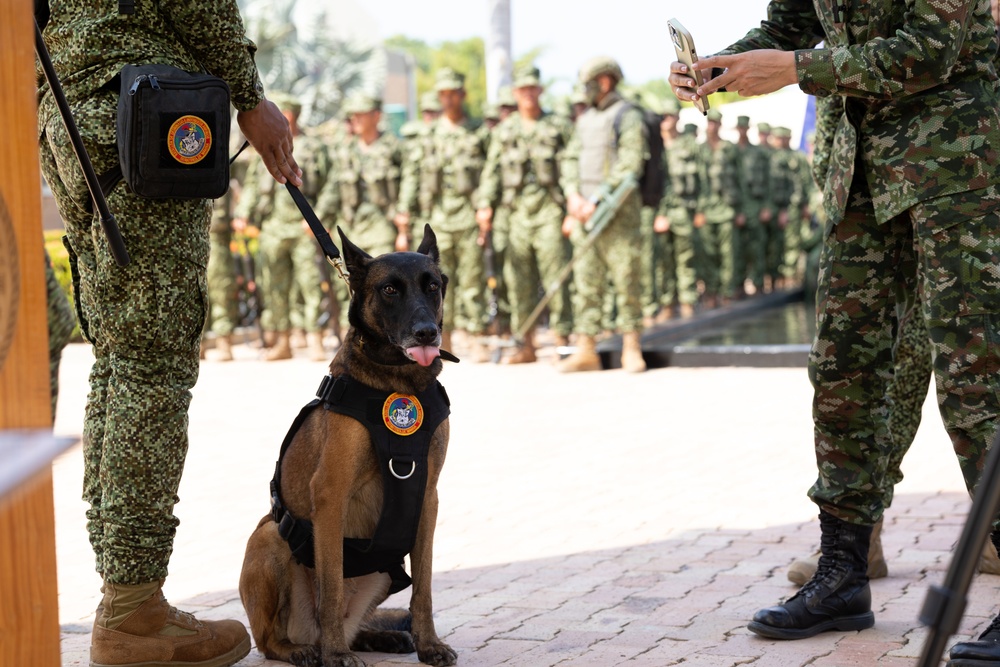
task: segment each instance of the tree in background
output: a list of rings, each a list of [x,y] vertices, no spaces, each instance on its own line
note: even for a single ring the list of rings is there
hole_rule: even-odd
[[[435,72],[442,67],[450,67],[466,75],[466,102],[468,115],[478,119],[481,115],[481,109],[487,98],[486,92],[485,47],[483,40],[479,36],[458,41],[448,41],[432,46],[421,40],[398,34],[385,40],[384,45],[388,48],[405,52],[412,56],[416,65],[417,74],[416,79],[418,99],[422,93],[433,90]]]

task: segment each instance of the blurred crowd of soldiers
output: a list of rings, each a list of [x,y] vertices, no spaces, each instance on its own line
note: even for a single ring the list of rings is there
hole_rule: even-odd
[[[536,66],[517,68],[512,86],[501,90],[496,103],[484,107],[481,125],[466,113],[464,75],[446,67],[436,73],[435,90],[420,97],[420,118],[403,124],[398,137],[383,124],[380,100],[360,94],[346,99],[341,117],[307,130],[297,125],[301,104],[288,94],[270,96],[289,120],[295,137],[295,156],[304,173],[302,190],[329,231],[337,227],[371,256],[416,247],[426,222],[435,230],[444,274],[448,275],[442,345],[476,361],[488,360],[491,347],[516,332],[518,345],[505,363],[534,362],[539,344],[530,314],[587,237],[586,221],[608,186],[615,187],[625,171],[638,177],[658,118],[666,178],[658,206],[640,205],[638,195],[629,200],[586,257],[575,258],[573,278],[554,291],[545,316],[546,343],[565,347],[573,335],[576,352],[560,364],[563,371],[599,369],[594,342],[603,332],[623,333],[623,367],[633,371],[645,370],[638,339],[642,328],[758,294],[810,282],[821,241],[821,196],[811,180],[807,155],[790,147],[791,130],[737,117],[738,142],[721,139],[722,111],[710,110],[703,139],[696,125],[679,126],[680,106],[675,98],[628,100],[617,89],[623,75],[615,60],[601,56],[586,63],[567,109],[550,113],[541,108],[542,79]],[[293,358],[293,348],[305,348],[310,359],[325,361],[347,327],[348,289],[323,260],[317,244],[290,196],[271,178],[258,157],[243,154],[233,164],[234,188],[216,203],[211,230],[212,248],[208,271],[210,311],[206,329],[214,334],[216,360],[232,360],[232,336],[238,324],[258,326],[265,343],[267,361]]]

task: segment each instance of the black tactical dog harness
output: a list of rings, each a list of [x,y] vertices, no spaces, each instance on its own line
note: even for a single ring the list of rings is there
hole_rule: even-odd
[[[305,419],[320,405],[330,411],[351,417],[367,427],[378,459],[383,481],[383,508],[372,539],[344,538],[344,577],[349,578],[377,572],[387,572],[392,580],[390,594],[404,589],[412,583],[403,566],[403,558],[413,550],[428,476],[427,461],[431,437],[439,425],[450,413],[450,402],[442,385],[437,381],[428,389],[415,395],[383,392],[369,387],[346,375],[335,377],[327,375],[321,383],[315,399],[305,406],[293,422],[283,442],[270,488],[273,519],[278,523],[279,534],[287,541],[296,561],[307,567],[315,567],[313,528],[311,521],[292,516],[284,507],[280,489],[281,463],[288,448]]]

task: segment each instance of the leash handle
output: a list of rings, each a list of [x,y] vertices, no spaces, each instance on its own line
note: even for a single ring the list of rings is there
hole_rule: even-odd
[[[82,169],[89,189],[99,214],[101,224],[109,243],[112,254],[119,266],[124,267],[131,261],[116,220],[108,206],[97,175],[82,140],[44,41],[40,27],[35,21],[35,47],[37,55],[71,141],[72,146]]]
[[[287,181],[285,186],[305,219],[319,244],[327,260],[336,270],[342,279],[349,285],[349,273],[333,240],[320,221],[314,210],[298,187]]]

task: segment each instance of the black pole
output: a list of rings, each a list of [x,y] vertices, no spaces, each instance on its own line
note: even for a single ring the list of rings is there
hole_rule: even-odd
[[[935,667],[939,664],[948,640],[957,630],[966,606],[966,596],[994,521],[1000,509],[1000,431],[992,441],[969,514],[958,542],[943,585],[931,587],[927,594],[920,616],[921,623],[930,627],[917,667]]]
[[[98,179],[77,127],[72,117],[71,112],[43,39],[41,31],[36,20],[35,48],[45,76],[55,99],[75,152],[101,219],[101,224],[109,243],[113,255],[118,265],[124,267],[129,263],[130,259],[115,218],[109,209]]]

